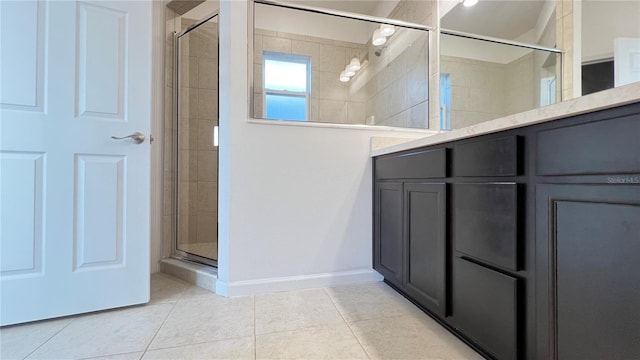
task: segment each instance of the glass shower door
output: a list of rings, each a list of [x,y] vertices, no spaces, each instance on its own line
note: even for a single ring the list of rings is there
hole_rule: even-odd
[[[218,20],[217,14],[196,22],[188,19],[182,19],[182,32],[176,35],[175,41],[176,49],[176,71],[175,82],[177,108],[175,113],[176,159],[176,236],[173,256],[210,265],[217,265],[218,230],[218,148],[217,144],[218,110]]]

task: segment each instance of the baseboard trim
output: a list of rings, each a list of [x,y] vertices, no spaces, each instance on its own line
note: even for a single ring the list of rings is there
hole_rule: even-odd
[[[326,273],[288,277],[270,278],[242,281],[226,282],[218,279],[216,283],[216,294],[228,297],[236,296],[251,295],[262,293],[276,292],[317,288],[383,281],[383,277],[377,272],[371,269],[358,270],[330,273]]]

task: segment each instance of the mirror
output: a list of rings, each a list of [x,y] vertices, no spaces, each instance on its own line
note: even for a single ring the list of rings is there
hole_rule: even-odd
[[[556,39],[556,27],[559,34],[566,32],[563,46],[573,65],[569,71],[580,73],[578,77],[566,76],[564,81],[580,81],[582,90],[573,96],[585,95],[630,83],[640,81],[640,27],[637,22],[640,17],[640,1],[610,0],[555,1],[496,1],[480,0],[475,6],[466,7],[457,1],[441,1],[442,14],[441,23],[442,28],[550,47],[562,42]],[[581,49],[580,54],[573,54],[572,49]],[[566,19],[572,19],[578,23],[573,24]],[[565,89],[573,85],[567,82]],[[556,17],[556,6],[560,15]]]
[[[459,2],[441,17],[441,28],[509,40],[552,47],[555,45],[555,41],[545,44],[539,41],[542,34],[550,21],[555,24],[555,16],[551,16],[555,9],[555,1],[518,1],[514,0],[494,1],[481,0],[476,4],[468,8]]]
[[[558,77],[560,73],[560,55],[556,53],[456,36],[441,34],[440,81],[441,130],[453,130],[555,103],[559,100],[560,91]]]
[[[321,13],[259,3],[254,4],[253,114],[255,118],[275,120],[420,128],[428,128],[428,31]]]
[[[583,0],[581,4],[582,30],[578,37],[582,39],[581,46],[582,95],[585,95],[634,82],[640,81],[640,27],[638,23],[640,16],[640,1],[621,1]]]

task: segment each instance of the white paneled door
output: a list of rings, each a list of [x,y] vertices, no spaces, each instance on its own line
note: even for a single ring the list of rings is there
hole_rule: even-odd
[[[614,86],[616,87],[640,81],[640,38],[614,38]]]
[[[1,58],[0,63],[0,247],[1,253],[0,326],[142,303],[149,300],[150,154],[149,135],[151,111],[151,54],[152,6],[150,1],[63,1],[1,0],[0,5]],[[114,140],[110,136],[125,136],[137,132],[148,137],[139,145],[132,139]]]

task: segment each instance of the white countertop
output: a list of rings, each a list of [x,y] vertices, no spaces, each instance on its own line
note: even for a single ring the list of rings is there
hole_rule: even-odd
[[[372,139],[371,146],[371,156],[377,156],[405,150],[491,133],[545,122],[567,117],[615,107],[640,101],[640,81],[631,84],[572,99],[555,104],[512,115],[451,131],[444,131],[413,140],[407,140],[394,138],[384,139]]]

